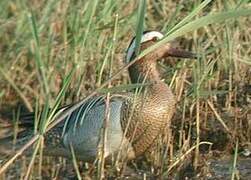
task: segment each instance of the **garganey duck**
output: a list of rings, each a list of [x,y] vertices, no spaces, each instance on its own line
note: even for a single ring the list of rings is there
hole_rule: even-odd
[[[145,83],[146,85],[133,93],[129,93],[125,95],[111,95],[109,106],[110,112],[110,117],[108,123],[107,137],[105,153],[105,157],[111,157],[112,154],[116,154],[121,149],[125,149],[125,146],[121,146],[122,138],[127,148],[126,152],[129,159],[142,155],[154,145],[156,139],[170,123],[175,110],[176,99],[169,86],[160,79],[160,75],[157,69],[157,60],[168,57],[194,58],[194,54],[173,48],[170,43],[166,43],[138,60],[128,69],[130,77],[132,83]],[[93,161],[96,157],[99,150],[101,131],[105,117],[105,112],[106,108],[105,101],[105,96],[98,96],[90,99],[85,102],[65,119],[48,132],[45,137],[45,146],[44,153],[48,155],[71,157],[70,143],[72,146],[77,158],[87,161]],[[140,51],[141,51],[153,45],[159,40],[163,38],[163,34],[156,31],[143,32],[140,45]],[[135,58],[135,36],[129,45],[125,59],[127,63]],[[27,139],[27,137],[31,137],[33,133],[33,129],[28,127],[25,131],[20,133],[18,143],[22,139]],[[69,107],[64,107],[60,110],[66,112]],[[33,122],[34,116],[29,116],[28,118]],[[0,141],[1,146],[4,139]],[[25,121],[27,121],[27,116]]]

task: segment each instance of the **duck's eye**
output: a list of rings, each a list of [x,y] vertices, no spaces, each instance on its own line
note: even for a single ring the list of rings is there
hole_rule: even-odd
[[[153,37],[152,40],[156,42],[157,41],[160,39],[157,37]]]

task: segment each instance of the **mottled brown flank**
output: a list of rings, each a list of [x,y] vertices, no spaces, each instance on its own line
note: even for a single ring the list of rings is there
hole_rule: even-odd
[[[138,156],[145,152],[154,142],[157,137],[170,122],[171,117],[173,116],[175,104],[175,99],[172,93],[168,87],[163,83],[159,82],[147,88],[147,92],[138,96],[134,101],[133,97],[126,102],[123,107],[122,112],[122,127],[125,132],[127,125],[129,130],[127,130],[126,137],[131,140],[136,156]]]
[[[165,54],[161,52],[163,49],[151,53],[141,59],[129,70],[132,81],[133,81],[141,77],[138,81],[142,82],[144,78],[146,83],[150,83],[150,85],[143,89],[139,94],[134,97],[132,96],[123,104],[122,109],[121,118],[122,116],[122,127],[123,131],[127,131],[126,136],[132,143],[136,157],[142,154],[154,144],[154,142],[160,133],[162,133],[164,128],[168,126],[173,115],[175,107],[175,98],[170,89],[165,83],[160,80],[158,72],[156,68],[156,60]],[[141,46],[142,49],[144,49],[152,44],[155,41],[148,41]]]

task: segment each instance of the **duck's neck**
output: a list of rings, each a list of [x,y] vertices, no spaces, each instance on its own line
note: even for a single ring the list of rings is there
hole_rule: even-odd
[[[131,81],[133,84],[136,83],[146,83],[144,84],[150,83],[150,84],[154,83],[159,83],[161,82],[159,73],[158,71],[155,63],[148,63],[136,62],[133,66],[129,67],[129,73]]]

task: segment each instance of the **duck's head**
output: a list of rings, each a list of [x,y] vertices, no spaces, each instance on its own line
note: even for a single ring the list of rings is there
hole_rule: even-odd
[[[130,77],[133,83],[135,83],[141,81],[142,77],[146,75],[146,71],[149,71],[150,77],[148,78],[158,78],[158,73],[156,69],[155,68],[157,59],[158,60],[167,57],[189,58],[195,58],[196,56],[195,54],[187,51],[178,49],[173,47],[171,43],[168,42],[160,46],[160,47],[149,53],[140,59],[133,65],[129,67],[129,71]],[[163,34],[157,31],[145,31],[142,36],[140,44],[140,51],[144,50],[156,43],[157,41],[161,40],[164,36]],[[127,64],[135,58],[135,54],[136,38],[134,37],[131,41],[131,42],[127,49],[125,60]],[[151,77],[152,74],[155,77]]]

